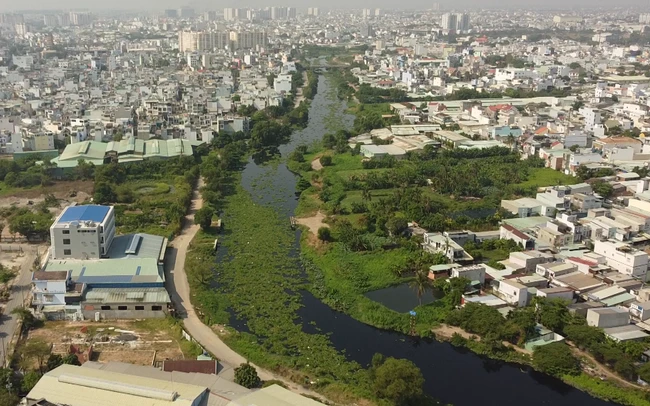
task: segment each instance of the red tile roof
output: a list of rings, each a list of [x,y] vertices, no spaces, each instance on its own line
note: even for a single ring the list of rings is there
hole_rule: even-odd
[[[531,238],[531,237],[515,228],[512,226],[505,224],[504,224],[500,227],[502,227],[508,231],[512,234],[521,239],[528,240],[532,239]]]
[[[586,260],[582,258],[576,257],[571,257],[567,258],[569,261],[574,262],[580,264],[591,266],[595,266],[598,264],[595,262]]]

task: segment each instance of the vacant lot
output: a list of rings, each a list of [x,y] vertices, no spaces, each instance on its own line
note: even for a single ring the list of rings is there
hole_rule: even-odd
[[[118,361],[141,365],[151,365],[156,361],[162,361],[168,359],[195,359],[200,352],[198,347],[182,338],[180,326],[171,319],[135,321],[84,322],[46,321],[43,327],[30,331],[28,340],[41,339],[52,345],[52,353],[67,354],[72,345],[85,354],[92,344],[93,354],[90,360],[102,362]]]

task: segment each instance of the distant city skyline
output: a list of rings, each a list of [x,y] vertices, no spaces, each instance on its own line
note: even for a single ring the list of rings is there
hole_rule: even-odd
[[[304,2],[297,0],[280,0],[276,1],[262,0],[249,0],[244,2],[229,0],[217,3],[209,0],[193,0],[186,2],[181,2],[173,0],[142,0],[138,1],[120,0],[93,3],[86,0],[61,0],[54,2],[50,0],[27,0],[21,1],[12,0],[0,2],[0,12],[64,9],[113,10],[159,10],[184,7],[193,7],[199,10],[221,10],[226,7],[254,7],[287,6],[296,7],[302,10],[311,7],[350,9],[373,8],[399,9],[394,2],[387,0],[360,0],[352,2],[344,0],[331,0],[327,1],[311,0]],[[433,9],[437,3],[442,10],[477,8],[488,8],[492,9],[503,8],[533,9],[546,10],[551,9],[594,8],[649,7],[649,0],[621,0],[614,3],[608,0],[550,0],[540,3],[523,3],[519,0],[472,0],[444,1],[440,2],[425,0],[416,0],[410,3],[403,9]]]

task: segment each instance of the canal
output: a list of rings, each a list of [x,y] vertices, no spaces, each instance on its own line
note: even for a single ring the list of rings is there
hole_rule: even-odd
[[[492,405],[506,405],[601,406],[613,404],[595,398],[564,383],[559,380],[523,367],[481,357],[466,350],[433,340],[415,339],[402,334],[385,331],[363,324],[342,313],[334,311],[314,297],[309,291],[301,292],[303,306],[299,312],[303,332],[327,334],[335,348],[344,353],[351,360],[367,367],[375,353],[381,353],[386,356],[409,359],[420,368],[425,379],[424,391],[444,403],[457,406]],[[292,216],[297,206],[298,199],[295,192],[297,177],[282,163],[275,162],[259,165],[250,160],[242,175],[242,186],[253,195],[255,203],[271,205],[284,217]],[[344,128],[350,128],[354,118],[345,112],[346,104],[333,97],[326,77],[320,76],[318,92],[310,107],[308,127],[295,133],[289,143],[279,148],[284,158],[299,145],[310,145],[321,138],[328,130],[328,120],[335,116]],[[294,255],[300,252],[300,232],[296,232]],[[245,328],[241,320],[235,327],[239,329]]]

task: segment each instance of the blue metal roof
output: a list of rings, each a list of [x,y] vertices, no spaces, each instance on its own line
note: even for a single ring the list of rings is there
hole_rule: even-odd
[[[74,221],[92,221],[100,223],[104,220],[110,210],[110,206],[92,205],[84,205],[82,206],[74,206],[66,208],[58,221],[60,223],[64,223]]]

